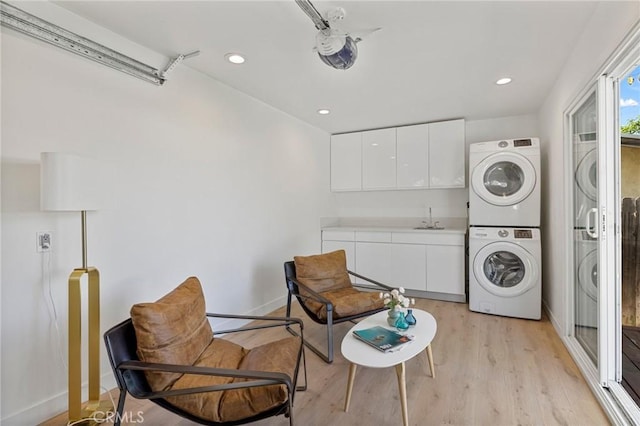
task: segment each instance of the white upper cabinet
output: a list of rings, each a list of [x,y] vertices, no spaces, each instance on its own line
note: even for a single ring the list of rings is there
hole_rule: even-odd
[[[331,172],[331,191],[357,191],[362,190],[362,132],[334,135],[331,138],[331,158],[330,162]]]
[[[362,132],[362,186],[364,190],[387,189],[392,189],[396,188],[396,128],[388,128],[387,129],[375,130]]]
[[[397,188],[401,189],[420,188],[429,188],[429,124],[406,126],[397,128],[397,142],[396,146],[397,160]]]
[[[331,139],[331,191],[341,191],[446,188],[465,188],[465,124],[464,119],[455,120],[335,135]]]
[[[432,123],[429,124],[429,158],[430,188],[461,188],[465,187],[465,167],[464,163],[465,153],[465,134],[464,119]]]

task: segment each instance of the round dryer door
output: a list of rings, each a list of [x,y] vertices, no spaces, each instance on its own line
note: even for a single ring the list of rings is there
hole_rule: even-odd
[[[524,157],[516,153],[508,152],[501,152],[490,155],[478,164],[472,171],[471,182],[473,191],[486,202],[498,206],[506,206],[518,204],[528,197],[534,189],[537,177],[534,166]]]
[[[526,250],[519,245],[507,242],[495,242],[485,246],[476,254],[473,264],[473,272],[478,283],[487,291],[497,296],[506,297],[513,297],[521,295],[535,286],[538,281],[538,267],[537,260]]]
[[[595,301],[598,301],[597,271],[598,259],[597,254],[597,250],[593,250],[586,255],[580,262],[578,266],[578,280],[580,287],[588,297]]]
[[[575,180],[578,187],[589,199],[595,201],[597,196],[597,153],[594,148],[585,155],[576,167]]]

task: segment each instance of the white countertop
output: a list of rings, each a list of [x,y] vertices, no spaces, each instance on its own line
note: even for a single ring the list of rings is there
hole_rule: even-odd
[[[382,232],[409,232],[413,233],[454,234],[465,234],[467,230],[467,218],[433,218],[433,224],[437,221],[439,226],[444,226],[444,229],[413,229],[421,225],[423,218],[333,218],[325,221],[325,225],[320,228],[324,231],[339,231]]]

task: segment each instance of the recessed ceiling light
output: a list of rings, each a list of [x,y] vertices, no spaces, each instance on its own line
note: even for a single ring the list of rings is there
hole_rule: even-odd
[[[229,53],[225,55],[225,58],[230,62],[236,64],[241,64],[245,62],[245,58],[241,55],[236,53]]]
[[[498,80],[496,82],[497,85],[504,85],[509,83],[513,80],[511,78],[507,77],[503,78],[501,78]]]
[[[316,112],[321,115],[326,115],[330,113],[330,110],[326,109],[320,109]]]

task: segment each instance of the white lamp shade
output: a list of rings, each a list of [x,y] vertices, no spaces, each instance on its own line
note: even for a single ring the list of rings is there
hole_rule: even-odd
[[[97,171],[95,163],[91,160],[69,153],[46,152],[41,154],[41,209],[47,211],[69,211],[96,210],[98,206],[98,195],[96,189],[96,179]]]

